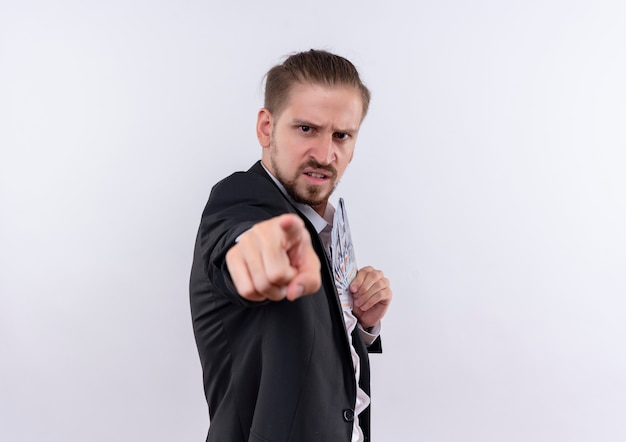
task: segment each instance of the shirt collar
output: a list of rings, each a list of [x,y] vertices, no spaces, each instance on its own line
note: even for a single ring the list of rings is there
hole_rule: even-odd
[[[329,202],[326,207],[325,212],[323,217],[318,214],[311,206],[293,201],[283,185],[265,166],[261,161],[261,164],[265,170],[282,192],[297,209],[309,220],[316,230],[318,234],[329,225],[332,226],[335,209],[333,205]]]

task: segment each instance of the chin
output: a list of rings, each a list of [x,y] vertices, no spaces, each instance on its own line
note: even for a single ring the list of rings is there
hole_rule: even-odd
[[[306,204],[313,207],[319,206],[325,203],[330,195],[325,193],[319,192],[311,192],[305,191],[303,192],[297,192],[294,199],[297,202],[301,203]]]

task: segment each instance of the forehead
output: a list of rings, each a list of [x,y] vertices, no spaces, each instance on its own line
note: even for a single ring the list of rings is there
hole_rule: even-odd
[[[358,127],[362,118],[363,109],[362,97],[358,88],[344,85],[329,86],[307,83],[296,83],[291,87],[284,107],[281,113],[292,118],[296,118],[314,122],[325,122],[330,119],[349,126]]]

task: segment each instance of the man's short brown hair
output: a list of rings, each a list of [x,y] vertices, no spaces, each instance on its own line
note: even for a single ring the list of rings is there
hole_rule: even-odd
[[[296,84],[313,84],[330,87],[341,86],[351,86],[357,88],[361,93],[363,109],[362,118],[365,118],[369,105],[371,93],[363,83],[356,68],[349,60],[326,51],[312,49],[305,52],[296,53],[290,56],[282,63],[271,68],[266,75],[265,94],[265,102],[264,107],[269,110],[272,114],[277,115],[281,112],[286,103],[291,88]]]

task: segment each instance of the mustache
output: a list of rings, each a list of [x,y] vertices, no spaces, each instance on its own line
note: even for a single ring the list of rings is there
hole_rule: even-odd
[[[302,173],[307,168],[312,168],[326,171],[330,174],[332,178],[337,178],[337,171],[334,166],[330,165],[323,165],[313,159],[311,159],[308,161],[299,168],[299,172]]]

